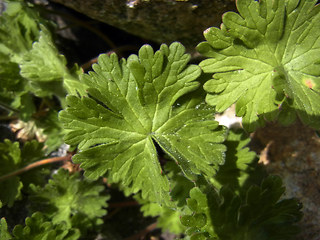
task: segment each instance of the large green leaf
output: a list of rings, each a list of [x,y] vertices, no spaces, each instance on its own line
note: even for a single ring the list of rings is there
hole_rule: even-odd
[[[207,82],[204,87],[207,92],[207,102],[215,106],[220,113],[236,102],[236,114],[243,117],[243,124],[249,131],[253,131],[259,126],[263,125],[266,120],[278,120],[284,124],[292,123],[297,116],[306,124],[316,128],[320,127],[320,36],[319,24],[320,20],[320,6],[315,4],[317,0],[262,0],[258,1],[250,0],[237,0],[237,6],[239,13],[229,12],[224,14],[221,29],[213,28],[206,30],[204,34],[207,42],[200,43],[197,47],[198,51],[209,58],[199,63],[204,72],[214,73],[213,79]]]
[[[129,57],[127,61],[123,59],[119,62],[116,55],[101,55],[98,60],[99,64],[92,67],[96,71],[83,76],[82,80],[89,87],[88,91],[89,97],[68,96],[67,100],[68,108],[60,113],[60,119],[69,131],[65,138],[66,143],[73,145],[77,144],[80,151],[73,159],[76,163],[80,163],[87,177],[95,179],[108,172],[108,181],[119,182],[124,186],[127,193],[135,193],[142,189],[142,197],[152,201],[169,202],[169,183],[167,178],[163,173],[158,159],[155,141],[170,156],[172,157],[190,179],[195,179],[197,174],[214,175],[218,167],[223,161],[223,153],[225,148],[221,143],[224,139],[224,131],[213,119],[213,109],[202,103],[198,99],[190,96],[189,100],[176,101],[182,96],[196,89],[200,84],[194,81],[200,74],[200,68],[194,65],[187,65],[190,57],[184,53],[184,47],[178,43],[174,43],[169,47],[163,44],[158,52],[154,52],[150,46],[146,45],[140,49],[139,56],[133,55]]]

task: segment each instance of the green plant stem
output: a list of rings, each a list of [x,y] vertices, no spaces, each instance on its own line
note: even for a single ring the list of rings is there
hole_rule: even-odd
[[[67,155],[69,156],[59,157],[55,157],[47,159],[40,160],[15,171],[7,174],[0,177],[0,182],[3,181],[7,180],[9,178],[19,175],[32,169],[37,167],[51,163],[63,161],[70,161],[71,159],[71,155]]]

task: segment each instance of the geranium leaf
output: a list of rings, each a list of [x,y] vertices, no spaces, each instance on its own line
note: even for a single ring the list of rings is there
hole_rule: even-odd
[[[39,33],[40,32],[39,40],[33,43],[31,50],[24,54],[22,60],[20,61],[21,75],[28,80],[28,86],[32,92],[41,97],[55,95],[61,98],[65,97],[66,93],[85,95],[85,85],[79,81],[79,77],[78,75],[81,71],[77,70],[77,66],[72,74],[66,66],[66,60],[64,56],[59,54],[58,50],[55,45],[48,30],[44,25],[40,25]]]
[[[109,197],[100,194],[104,190],[104,186],[98,182],[91,182],[81,179],[79,173],[71,174],[65,169],[60,169],[56,174],[55,173],[49,183],[43,187],[32,185],[30,187],[32,191],[32,197],[31,195],[32,203],[31,208],[35,211],[41,211],[52,223],[57,225],[64,222],[70,228],[78,228],[84,233],[86,230],[102,223],[101,217],[107,213],[105,209],[107,206],[107,201]]]
[[[223,161],[223,153],[226,149],[221,143],[224,139],[224,131],[213,119],[213,109],[194,100],[191,95],[189,101],[177,102],[178,98],[196,89],[200,84],[194,80],[200,75],[200,68],[194,65],[188,65],[189,55],[184,53],[184,47],[178,43],[174,43],[169,46],[163,44],[158,52],[154,52],[150,46],[146,45],[140,49],[139,56],[133,55],[129,57],[127,61],[123,59],[119,62],[115,54],[110,56],[104,55],[99,56],[98,64],[93,66],[94,72],[84,75],[82,80],[88,87],[88,97],[69,96],[67,100],[68,108],[60,113],[60,119],[69,131],[64,140],[69,144],[77,145],[81,151],[74,157],[74,161],[81,164],[86,176],[95,179],[108,172],[108,181],[119,182],[125,187],[127,193],[135,193],[142,189],[142,197],[147,198],[151,201],[168,202],[169,198],[169,183],[167,177],[163,174],[157,155],[155,141],[159,144],[162,149],[178,163],[184,173],[191,179],[195,179],[197,174],[213,175],[218,167]]]
[[[18,225],[14,227],[13,231],[14,239],[17,240],[33,240],[37,239],[46,240],[74,240],[79,239],[80,233],[78,229],[72,229],[68,227],[66,223],[60,223],[55,225],[50,221],[49,221],[39,212],[35,212],[31,217],[27,217],[25,221],[26,226]]]
[[[237,0],[237,6],[239,13],[229,12],[224,14],[221,29],[213,28],[206,30],[204,34],[207,42],[200,43],[197,47],[198,51],[209,58],[199,63],[205,73],[214,73],[213,79],[207,82],[204,87],[208,94],[206,99],[208,103],[216,106],[217,111],[221,112],[236,102],[236,114],[243,117],[243,125],[248,131],[253,131],[258,127],[264,125],[265,121],[278,120],[284,124],[290,124],[298,117],[306,124],[316,128],[320,128],[320,87],[319,82],[320,78],[320,30],[318,26],[320,19],[320,5],[315,5],[317,0],[265,0],[261,1],[247,0]]]
[[[266,240],[270,239],[285,240],[290,239],[298,233],[299,229],[297,225],[302,216],[301,210],[301,204],[295,199],[280,199],[281,195],[285,192],[280,178],[276,176],[270,176],[263,180],[260,186],[253,185],[239,195],[227,187],[222,187],[218,193],[212,189],[201,190],[197,186],[190,191],[190,198],[187,202],[192,214],[187,214],[181,217],[182,224],[188,227],[186,233],[191,236],[191,239],[198,239],[197,237],[203,237],[199,239],[240,240],[244,239],[249,240]]]

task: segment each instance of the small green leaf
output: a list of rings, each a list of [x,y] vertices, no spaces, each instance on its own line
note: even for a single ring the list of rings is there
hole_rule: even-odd
[[[195,225],[196,224],[195,222],[195,218],[194,220],[193,216],[186,215],[186,216],[181,217],[181,223],[187,227],[190,227]]]
[[[239,13],[229,12],[223,15],[223,22],[221,29],[213,28],[206,30],[204,34],[207,42],[200,43],[197,47],[198,51],[209,58],[199,64],[205,73],[214,73],[213,78],[203,86],[208,93],[206,100],[210,104],[216,106],[217,111],[222,112],[235,102],[237,116],[243,116],[243,126],[249,131],[253,131],[258,127],[264,125],[265,121],[279,120],[282,124],[288,124],[294,121],[296,115],[306,124],[316,128],[320,128],[320,83],[320,31],[318,25],[320,18],[320,9],[315,0],[290,0],[286,1],[278,0],[266,0],[262,1],[246,0],[240,0],[236,2]]]
[[[51,38],[51,34],[45,26],[41,25],[39,40],[33,43],[32,49],[23,55],[23,58],[19,65],[21,69],[20,74],[29,81],[28,83],[30,90],[36,95],[41,97],[55,95],[59,97],[64,97],[66,93],[75,94],[86,95],[85,90],[85,85],[79,81],[78,76],[70,73],[66,66],[66,60],[64,56],[59,54]],[[79,70],[73,69],[77,71],[79,74]]]
[[[38,239],[45,240],[74,240],[79,239],[80,233],[78,229],[72,229],[68,228],[66,224],[62,223],[55,225],[51,222],[46,220],[44,216],[40,212],[36,212],[31,217],[27,217],[25,221],[25,228],[21,225],[17,225],[13,230],[14,240],[34,240]]]
[[[79,177],[79,173],[73,174],[70,175],[66,169],[60,169],[52,178],[47,185],[43,187],[32,185],[30,186],[33,193],[32,198],[32,209],[35,211],[40,211],[56,225],[65,222],[69,228],[73,227],[78,228],[83,232],[95,225],[99,225],[102,222],[100,218],[106,214],[107,203],[108,197],[106,196],[102,196],[101,193],[104,189],[103,185],[97,182],[91,182],[83,180]]]
[[[8,229],[7,224],[5,218],[1,218],[0,223],[0,240],[8,240],[12,239],[12,237],[9,232]],[[1,205],[1,201],[0,203]]]
[[[194,65],[188,65],[190,56],[186,54],[183,46],[178,43],[174,43],[169,46],[162,45],[159,51],[155,52],[150,46],[143,46],[139,52],[139,56],[131,55],[127,61],[123,59],[119,62],[116,55],[101,55],[98,60],[98,64],[92,66],[95,71],[83,76],[82,80],[88,87],[88,97],[69,96],[67,100],[68,108],[60,113],[60,119],[69,132],[65,138],[66,143],[79,146],[80,152],[74,157],[74,161],[81,164],[86,176],[93,179],[108,173],[108,180],[112,182],[120,182],[128,194],[142,190],[142,197],[154,201],[170,204],[169,189],[169,181],[163,173],[158,159],[155,142],[177,163],[188,178],[195,179],[201,174],[208,176],[214,175],[218,167],[223,161],[223,153],[226,149],[221,143],[224,139],[224,131],[213,118],[213,108],[209,107],[191,95],[189,100],[177,101],[182,96],[196,89],[200,84],[194,80],[200,75],[200,68]]]
[[[142,199],[138,199],[140,205],[141,204],[142,205],[141,210],[142,211],[144,216],[147,217],[157,217],[157,227],[161,228],[164,231],[168,231],[171,233],[177,234],[181,234],[185,232],[186,228],[186,227],[182,225],[180,219],[181,213],[184,209],[176,208],[175,209],[167,207],[163,205],[161,206],[157,203],[152,203]]]

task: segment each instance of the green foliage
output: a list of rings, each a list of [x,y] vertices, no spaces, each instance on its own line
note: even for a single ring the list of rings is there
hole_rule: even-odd
[[[141,210],[142,211],[144,216],[149,217],[149,216],[153,217],[157,217],[157,226],[161,228],[162,230],[172,232],[170,233],[180,234],[185,232],[186,228],[186,227],[182,225],[180,219],[181,213],[183,210],[179,208],[177,209],[173,209],[166,206],[160,206],[160,205],[156,203],[152,203],[141,200],[138,202],[142,205]]]
[[[5,219],[6,218],[1,218],[0,221],[0,240],[8,240],[12,239],[12,238],[9,232],[8,233],[7,223]]]
[[[72,174],[70,175],[67,170],[61,169],[53,175],[48,184],[43,188],[39,186],[31,185],[31,189],[33,193],[32,198],[32,207],[33,211],[41,211],[44,216],[56,225],[64,222],[68,228],[74,227],[80,229],[80,231],[84,231],[102,223],[101,217],[105,215],[107,204],[106,202],[109,197],[100,195],[104,188],[100,182],[90,182],[79,177],[79,173]]]
[[[73,80],[73,77],[69,73],[66,67],[66,61],[64,56],[58,54],[57,50],[51,39],[50,33],[42,24],[39,38],[38,42],[34,42],[30,51],[23,55],[22,61],[20,62],[20,66],[21,70],[20,73],[22,77],[29,80],[28,85],[30,89],[35,95],[40,97],[51,96],[54,94],[60,98],[64,98],[66,94],[66,91],[62,84],[64,78],[68,78],[72,81],[77,81],[77,79]],[[71,92],[76,93],[75,90]]]
[[[10,113],[24,121],[47,137],[45,143],[33,141],[23,143],[4,140],[0,145],[0,240],[56,240],[91,239],[92,232],[97,239],[102,232],[109,195],[100,177],[104,177],[108,184],[119,188],[127,196],[132,195],[139,202],[144,216],[157,217],[157,226],[174,233],[187,235],[185,239],[246,240],[289,240],[298,233],[297,223],[301,218],[301,205],[296,199],[283,199],[284,188],[279,177],[269,176],[257,163],[257,156],[246,147],[250,140],[243,130],[227,130],[214,121],[215,111],[221,112],[236,102],[236,114],[243,117],[243,125],[250,132],[272,120],[287,125],[299,118],[306,124],[316,128],[320,128],[320,96],[319,92],[320,60],[320,31],[318,26],[320,5],[315,6],[316,0],[236,0],[239,13],[228,12],[223,17],[221,28],[211,28],[205,31],[206,42],[200,43],[197,48],[207,58],[198,65],[189,64],[190,57],[180,43],[175,42],[168,46],[164,44],[155,52],[148,44],[142,47],[138,54],[119,60],[116,54],[100,56],[92,71],[85,75],[77,65],[69,69],[65,58],[56,47],[51,32],[53,25],[39,16],[32,4],[19,0],[8,0],[3,3],[6,9],[0,16],[0,106],[7,109]],[[63,137],[77,152],[72,160],[81,166],[80,172],[72,173],[60,168],[51,173],[48,168],[35,168],[24,173],[14,172],[56,150],[63,142]],[[26,217],[24,227],[11,211],[20,204],[23,210],[18,212],[21,220]]]
[[[19,63],[22,61],[23,55],[27,53],[32,47],[32,43],[38,39],[39,35],[39,23],[46,23],[39,17],[37,12],[32,9],[24,1],[11,1],[5,2],[6,6],[6,10],[0,17],[0,88],[0,100],[2,104],[8,105],[16,109],[21,111],[21,117],[28,119],[36,109],[30,98],[27,87],[27,83],[20,74]]]
[[[177,234],[182,233],[186,230],[186,227],[181,224],[180,217],[182,213],[186,211],[186,198],[189,197],[189,192],[195,185],[195,183],[191,181],[182,174],[179,167],[174,162],[170,161],[166,163],[164,168],[167,175],[170,180],[172,189],[170,193],[171,199],[176,207],[172,208],[165,206],[160,206],[159,204],[150,202],[140,199],[136,195],[136,198],[141,205],[141,210],[145,216],[157,217],[158,226],[164,230],[168,230],[169,232]]]
[[[190,192],[190,199],[188,199],[188,206],[193,213],[182,217],[180,222],[189,228],[186,232],[191,236],[191,240],[198,239],[226,239],[267,240],[271,239],[278,240],[288,240],[299,232],[296,224],[301,218],[301,206],[297,200],[291,199],[287,199],[279,200],[284,191],[280,177],[270,176],[263,181],[261,186],[253,185],[246,191],[244,198],[235,194],[232,190],[227,187],[223,187],[218,194],[212,188],[202,192],[199,188],[193,188]]]
[[[20,152],[19,146],[18,142],[13,143],[8,140],[7,139],[4,143],[0,143],[0,150],[2,167],[0,168],[0,172],[1,176],[4,175],[8,172],[18,169],[21,163]],[[20,181],[19,177],[13,177],[13,178],[0,182],[0,189],[8,189],[5,191],[0,191],[0,198],[3,204],[6,205],[12,206],[14,201],[19,198],[21,189],[23,185]]]
[[[31,4],[27,4],[22,1],[15,0],[6,2],[7,9],[0,18],[1,22],[0,29],[0,70],[0,104],[18,112],[22,120],[29,120],[36,111],[33,96],[44,97],[50,97],[54,96],[58,97],[62,105],[64,105],[66,93],[85,95],[85,86],[79,80],[79,74],[82,73],[78,66],[69,70],[66,66],[66,60],[64,56],[59,54],[52,40],[51,34],[48,28],[52,26],[40,17],[37,12],[33,10]]]
[[[250,139],[241,128],[236,130],[230,129],[226,141],[223,143],[227,146],[227,150],[224,165],[221,166],[215,177],[210,180],[218,190],[223,186],[227,186],[237,193],[241,191],[251,184],[260,184],[261,179],[266,178],[266,173],[260,168],[257,165],[258,158],[254,152],[250,151],[248,147],[245,146],[249,144]]]
[[[32,43],[38,39],[39,33],[39,23],[45,23],[45,21],[39,17],[38,13],[32,9],[30,5],[21,0],[14,1],[5,1],[6,11],[3,12],[0,17],[1,21],[0,30],[0,37],[1,41],[0,48],[0,53],[9,57],[10,61],[16,63],[20,62],[22,58],[24,53],[28,52],[32,48]]]
[[[187,65],[190,57],[184,53],[185,49],[178,43],[173,43],[170,47],[162,45],[159,51],[154,53],[151,47],[146,45],[140,49],[139,56],[131,55],[126,62],[123,58],[119,63],[116,55],[100,55],[97,65],[92,66],[95,71],[83,76],[82,80],[88,87],[88,97],[68,96],[67,101],[68,107],[60,113],[60,119],[69,131],[65,138],[66,143],[77,146],[81,151],[74,158],[75,163],[81,163],[81,167],[85,170],[85,176],[95,179],[108,172],[109,181],[120,182],[124,186],[127,193],[135,193],[141,190],[143,198],[169,204],[169,183],[167,178],[162,172],[154,142],[158,144],[171,157],[177,162],[186,176],[192,179],[196,179],[196,175],[201,174],[212,176],[223,161],[223,153],[225,148],[221,143],[224,139],[224,132],[213,119],[213,110],[204,104],[191,100],[182,103],[176,102],[178,98],[198,87],[199,83],[194,81],[200,74],[200,69],[194,65]]]
[[[69,229],[65,223],[54,224],[51,222],[46,220],[44,216],[41,213],[37,212],[30,217],[26,218],[25,223],[26,226],[18,225],[13,229],[14,240],[77,240],[80,236],[79,230],[75,229]]]
[[[41,29],[39,39],[38,41],[33,43],[32,49],[22,56],[24,57],[20,63],[21,72],[20,72],[21,76],[28,80],[28,85],[31,91],[37,96],[42,97],[55,95],[59,97],[62,102],[66,94],[67,93],[85,95],[85,86],[79,82],[79,78],[78,75],[82,72],[76,65],[71,74],[66,66],[66,60],[64,56],[59,54],[51,38],[51,34],[45,26],[41,25]]]
[[[320,70],[320,32],[318,24],[320,20],[319,5],[315,6],[316,0],[291,0],[287,1],[275,0],[254,1],[250,0],[237,0],[237,6],[239,13],[229,12],[223,15],[223,22],[221,29],[211,28],[205,31],[206,42],[201,43],[197,46],[198,51],[209,58],[201,62],[200,66],[204,72],[214,73],[213,79],[207,82],[203,88],[208,92],[206,101],[215,106],[220,113],[236,102],[236,114],[243,117],[243,126],[250,131],[254,131],[258,126],[263,126],[265,121],[272,121],[277,119],[281,124],[289,124],[295,121],[296,115],[306,124],[316,128],[320,127],[320,110],[319,106],[320,98],[319,92],[320,88],[319,82]]]
[[[65,132],[58,119],[58,112],[55,110],[50,110],[43,116],[36,117],[35,124],[44,135],[45,139],[45,147],[46,153],[50,153],[58,148],[63,144],[63,137],[65,134]]]
[[[6,174],[19,169],[27,165],[40,158],[44,156],[42,149],[44,145],[36,141],[27,142],[23,147],[21,151],[18,142],[12,142],[6,139],[3,143],[0,143],[0,157],[1,161],[0,176],[4,176]],[[0,199],[4,205],[12,206],[15,200],[20,198],[20,194],[24,182],[28,186],[30,182],[39,183],[39,171],[36,175],[34,172],[29,172],[27,176],[22,175],[21,177],[17,176],[12,177],[2,181],[0,181],[0,189],[6,189],[6,191],[0,191]]]

